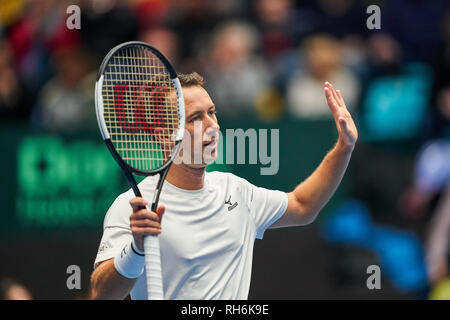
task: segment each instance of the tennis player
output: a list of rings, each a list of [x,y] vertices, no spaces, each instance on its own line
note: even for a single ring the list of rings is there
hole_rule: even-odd
[[[160,239],[161,261],[165,299],[186,299],[190,300],[219,299],[247,299],[250,285],[254,239],[262,239],[266,229],[306,225],[312,222],[336,190],[346,170],[358,136],[356,127],[339,91],[326,81],[324,91],[326,100],[333,115],[339,135],[337,142],[312,174],[289,193],[257,187],[245,180],[230,173],[205,172],[206,165],[216,158],[219,126],[214,104],[204,86],[203,78],[197,73],[179,75],[185,101],[186,119],[186,130],[194,140],[200,139],[204,153],[210,155],[197,164],[183,160],[173,163],[167,175],[160,198],[160,205],[155,212],[138,207],[149,204],[158,176],[146,177],[139,185],[143,198],[135,197],[131,190],[118,196],[105,216],[104,230],[91,279],[93,299],[125,299],[130,293],[131,299],[147,299],[147,294],[143,245],[145,235],[158,234]],[[203,130],[199,139],[194,134],[194,128]],[[184,157],[181,149],[178,159],[193,158]]]

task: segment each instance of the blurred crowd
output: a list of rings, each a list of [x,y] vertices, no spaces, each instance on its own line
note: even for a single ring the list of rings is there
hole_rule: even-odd
[[[276,122],[286,116],[305,119],[325,119],[331,116],[323,99],[323,84],[326,79],[342,90],[349,109],[367,121],[367,136],[408,136],[420,127],[426,130],[422,136],[433,137],[441,135],[449,117],[450,15],[448,1],[438,0],[431,3],[419,0],[378,1],[381,8],[381,30],[369,30],[366,24],[368,2],[351,0],[255,0],[251,1],[177,0],[91,0],[67,1],[45,0],[4,0],[0,6],[0,108],[2,119],[19,119],[29,121],[31,125],[50,130],[77,130],[85,126],[92,126],[92,86],[99,63],[109,49],[121,42],[136,39],[151,43],[165,53],[179,72],[197,71],[204,75],[221,116],[227,118],[249,116]],[[74,3],[81,8],[81,29],[71,31],[65,24],[73,12],[65,10]],[[394,116],[414,113],[398,124]],[[394,120],[383,114],[386,108]]]
[[[31,128],[53,132],[75,132],[86,128],[96,130],[93,99],[93,91],[97,69],[106,53],[115,45],[130,40],[145,41],[161,50],[180,73],[196,71],[205,76],[207,88],[217,106],[219,118],[230,121],[244,117],[275,123],[296,119],[308,121],[330,120],[331,115],[323,95],[323,83],[328,81],[341,90],[348,107],[357,122],[366,157],[376,151],[370,148],[384,142],[414,142],[416,149],[415,160],[396,209],[407,219],[413,220],[425,216],[428,230],[423,237],[427,255],[429,278],[433,286],[449,276],[450,206],[450,2],[446,0],[391,0],[387,1],[327,0],[127,0],[1,0],[0,8],[0,122],[27,122]],[[365,11],[372,3],[381,7],[381,30],[369,30],[366,23],[370,15]],[[74,4],[81,8],[81,29],[69,30],[66,25],[68,6]],[[367,179],[382,179],[371,175]]]

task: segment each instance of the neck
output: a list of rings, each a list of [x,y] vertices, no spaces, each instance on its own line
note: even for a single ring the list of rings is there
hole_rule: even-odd
[[[188,167],[183,164],[178,165],[176,164],[172,164],[167,174],[166,179],[169,183],[181,189],[190,190],[197,190],[202,189],[204,185],[204,181],[205,167],[201,168],[192,168]]]

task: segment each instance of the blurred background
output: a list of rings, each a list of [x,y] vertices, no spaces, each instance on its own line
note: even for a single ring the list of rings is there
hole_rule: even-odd
[[[114,46],[124,41],[141,40],[158,47],[181,73],[196,71],[205,76],[208,90],[216,104],[222,132],[227,128],[272,128],[280,130],[280,168],[276,176],[260,176],[260,165],[212,165],[208,170],[230,171],[259,186],[288,191],[310,175],[337,139],[336,129],[323,94],[323,83],[328,80],[340,89],[358,127],[360,136],[348,170],[338,191],[313,224],[305,227],[269,230],[262,241],[256,241],[250,299],[450,299],[450,2],[446,0],[391,0],[387,1],[325,0],[128,0],[1,0],[0,5],[0,144],[1,150],[0,299],[88,299],[90,294],[89,279],[101,237],[104,214],[117,195],[129,189],[121,172],[103,144],[96,123],[93,95],[96,72],[105,54]],[[374,3],[381,8],[381,30],[368,30],[366,8]],[[81,8],[81,29],[70,30],[66,27],[67,7],[74,4]],[[381,290],[369,290],[366,285],[369,265],[379,265],[381,270]],[[66,284],[70,264],[81,268],[81,289],[68,290]]]

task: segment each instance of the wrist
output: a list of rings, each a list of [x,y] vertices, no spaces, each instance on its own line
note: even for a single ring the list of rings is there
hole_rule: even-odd
[[[145,264],[145,256],[138,253],[136,249],[133,248],[131,240],[130,242],[126,244],[123,248],[117,255],[114,260],[114,265],[118,273],[127,278],[132,279],[137,278],[143,273]]]
[[[356,144],[349,144],[344,141],[340,138],[338,138],[338,140],[335,146],[335,148],[339,151],[343,152],[352,153],[354,149],[355,145]]]
[[[132,244],[131,242],[131,247],[134,253],[135,253],[140,256],[144,256],[145,254],[145,252],[143,250],[139,249],[137,245],[136,244],[135,240],[133,238]]]

